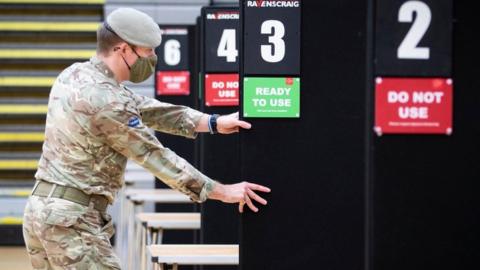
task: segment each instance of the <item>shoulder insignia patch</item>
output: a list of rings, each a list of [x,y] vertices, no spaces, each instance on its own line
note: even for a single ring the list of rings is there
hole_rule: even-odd
[[[129,128],[130,127],[137,127],[140,123],[140,121],[138,117],[131,117],[128,123]]]

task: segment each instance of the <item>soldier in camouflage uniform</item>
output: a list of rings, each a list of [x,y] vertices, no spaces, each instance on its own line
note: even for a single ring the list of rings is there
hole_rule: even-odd
[[[73,64],[62,72],[56,80],[50,93],[43,150],[36,175],[37,181],[26,206],[23,227],[25,241],[34,269],[120,269],[119,261],[115,254],[109,241],[113,234],[111,218],[106,212],[107,205],[113,203],[116,194],[123,184],[123,179],[127,158],[132,159],[171,187],[184,193],[197,202],[203,202],[208,198],[230,203],[239,203],[239,211],[243,211],[244,204],[254,211],[259,211],[251,201],[267,204],[255,191],[269,192],[269,188],[246,182],[230,185],[224,185],[204,175],[172,151],[162,145],[147,127],[160,131],[192,138],[199,132],[217,131],[224,134],[236,132],[241,128],[250,128],[250,124],[238,119],[238,114],[215,116],[207,115],[188,107],[169,104],[138,95],[123,85],[123,81],[141,82],[150,76],[155,68],[156,56],[153,49],[161,43],[160,27],[147,15],[131,8],[120,8],[111,13],[99,28],[97,35],[97,55],[86,62]]]

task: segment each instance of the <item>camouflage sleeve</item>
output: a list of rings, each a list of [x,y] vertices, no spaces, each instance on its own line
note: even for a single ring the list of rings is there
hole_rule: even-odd
[[[140,111],[145,125],[155,130],[171,134],[184,136],[190,138],[195,138],[197,134],[195,131],[197,125],[203,115],[203,113],[186,106],[176,105],[158,101],[158,100],[144,96],[136,95],[137,103],[137,107]]]
[[[110,103],[104,107],[94,115],[92,123],[92,131],[97,135],[104,139],[107,144],[115,150],[128,158],[132,159],[164,182],[169,186],[189,196],[193,201],[202,202],[206,200],[209,194],[215,185],[215,181],[209,178],[201,173],[185,160],[169,149],[163,146],[142,122],[141,117],[135,112],[126,108],[125,104],[115,103]]]

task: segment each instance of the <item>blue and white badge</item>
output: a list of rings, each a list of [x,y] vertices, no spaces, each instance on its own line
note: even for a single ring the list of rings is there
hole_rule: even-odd
[[[137,117],[133,117],[129,120],[128,125],[130,127],[137,127],[140,123],[140,119]]]

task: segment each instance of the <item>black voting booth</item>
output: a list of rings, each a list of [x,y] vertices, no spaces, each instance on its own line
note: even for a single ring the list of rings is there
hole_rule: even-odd
[[[243,179],[250,179],[270,187],[273,192],[265,196],[269,203],[256,214],[249,212],[243,214],[241,227],[240,256],[241,269],[363,269],[364,225],[365,127],[365,96],[366,38],[365,33],[366,11],[365,3],[361,1],[301,1],[301,7],[269,8],[246,6],[249,1],[242,1],[242,34],[248,33],[251,40],[242,42],[241,83],[243,77],[273,76],[300,77],[300,116],[296,118],[245,118],[253,124],[252,130],[240,133],[241,156],[241,175]],[[280,37],[285,43],[284,58],[279,62],[269,62],[261,57],[258,47],[271,44],[269,37],[279,33],[277,29],[260,34],[252,31],[259,31],[266,20],[280,21],[285,29]],[[286,25],[285,20],[297,25]],[[251,21],[247,16],[255,16]],[[259,72],[255,66],[262,67]]]
[[[429,26],[417,47],[430,48],[430,56],[428,60],[405,60],[401,63],[392,63],[389,70],[382,70],[381,66],[373,66],[372,74],[379,75],[380,72],[400,76],[399,72],[403,72],[412,77],[419,67],[421,77],[445,77],[453,79],[453,132],[450,136],[442,135],[396,135],[374,136],[370,138],[370,176],[369,180],[370,216],[370,266],[374,269],[478,269],[480,265],[478,260],[480,232],[479,206],[480,200],[478,195],[480,170],[478,154],[480,147],[480,129],[478,125],[480,94],[477,90],[480,84],[478,63],[480,59],[479,40],[471,37],[477,32],[477,13],[464,1],[427,1],[423,2],[431,11],[431,20]],[[403,8],[408,7],[406,1],[377,1],[377,13],[383,11],[387,13]],[[393,30],[405,34],[408,29]],[[400,25],[407,28],[412,24]]]
[[[252,123],[254,129],[240,132],[240,177],[272,187],[272,193],[266,196],[270,205],[261,208],[259,213],[246,212],[242,215],[240,235],[240,269],[477,269],[480,265],[478,261],[480,232],[478,181],[480,174],[478,158],[480,128],[478,122],[480,100],[478,70],[480,55],[478,40],[473,38],[477,32],[475,11],[464,2],[422,0],[418,1],[395,0],[383,1],[301,1],[301,18],[299,38],[299,73],[291,72],[292,62],[278,69],[260,58],[262,44],[270,47],[270,56],[280,53],[273,48],[282,39],[285,46],[284,57],[270,58],[271,62],[280,63],[297,51],[289,46],[293,34],[288,27],[278,32],[278,22],[262,31],[261,25],[267,20],[292,20],[296,1],[245,1],[241,2],[240,88],[241,95],[240,106],[241,116]],[[453,104],[446,104],[445,109],[451,111],[451,129],[434,134],[421,129],[410,129],[401,133],[375,132],[376,90],[377,77],[399,79],[441,79],[453,85]],[[300,77],[300,117],[244,116],[252,109],[245,106],[245,77]],[[255,36],[252,29],[263,32]]]
[[[223,115],[238,111],[238,53],[239,41],[238,37],[239,19],[239,12],[238,7],[203,7],[199,21],[199,80],[200,110],[206,113]],[[238,134],[230,135],[223,135],[201,134],[200,143],[200,168],[202,172],[214,179],[226,184],[239,182],[239,147]],[[239,214],[236,206],[231,204],[225,204],[214,201],[208,201],[201,206],[202,221],[201,242],[207,244],[237,244],[239,231]],[[236,269],[239,267],[229,266],[203,266],[203,269]]]
[[[162,32],[162,43],[156,50],[159,61],[157,66],[155,82],[156,86],[156,98],[164,102],[186,105],[209,114],[218,114],[223,115],[238,111],[238,56],[239,41],[238,37],[239,19],[239,12],[238,7],[222,6],[224,7],[207,7],[203,8],[195,26],[161,26]],[[196,140],[192,140],[157,132],[157,136],[164,145],[173,149],[178,154],[183,157],[208,176],[225,184],[239,182],[239,148],[238,135],[222,135],[200,134]],[[201,212],[202,222],[200,233],[194,232],[174,231],[166,233],[164,237],[164,242],[178,244],[185,243],[232,244],[238,243],[239,223],[239,215],[236,205],[219,203],[214,201],[208,201],[200,205],[156,205],[156,212]],[[205,266],[201,269],[237,269],[237,267],[217,266]],[[156,188],[166,186],[157,180]],[[189,85],[184,84],[186,76],[188,76]],[[232,55],[236,50],[237,55]]]
[[[195,59],[195,27],[182,25],[160,25],[162,32],[162,42],[160,46],[156,48],[156,52],[158,59],[155,77],[155,97],[160,101],[174,104],[185,105],[194,108],[198,107],[197,100],[198,98],[197,93],[192,86],[196,84],[196,79],[193,68]],[[196,144],[195,140],[185,138],[160,132],[156,132],[156,136],[164,146],[170,148],[183,158],[193,165],[198,167],[198,162],[195,155]],[[163,236],[163,243],[198,243],[199,238],[198,231],[170,231]],[[155,204],[155,212],[198,212],[200,207],[196,204]],[[169,188],[162,182],[158,180],[154,182],[156,188]]]

